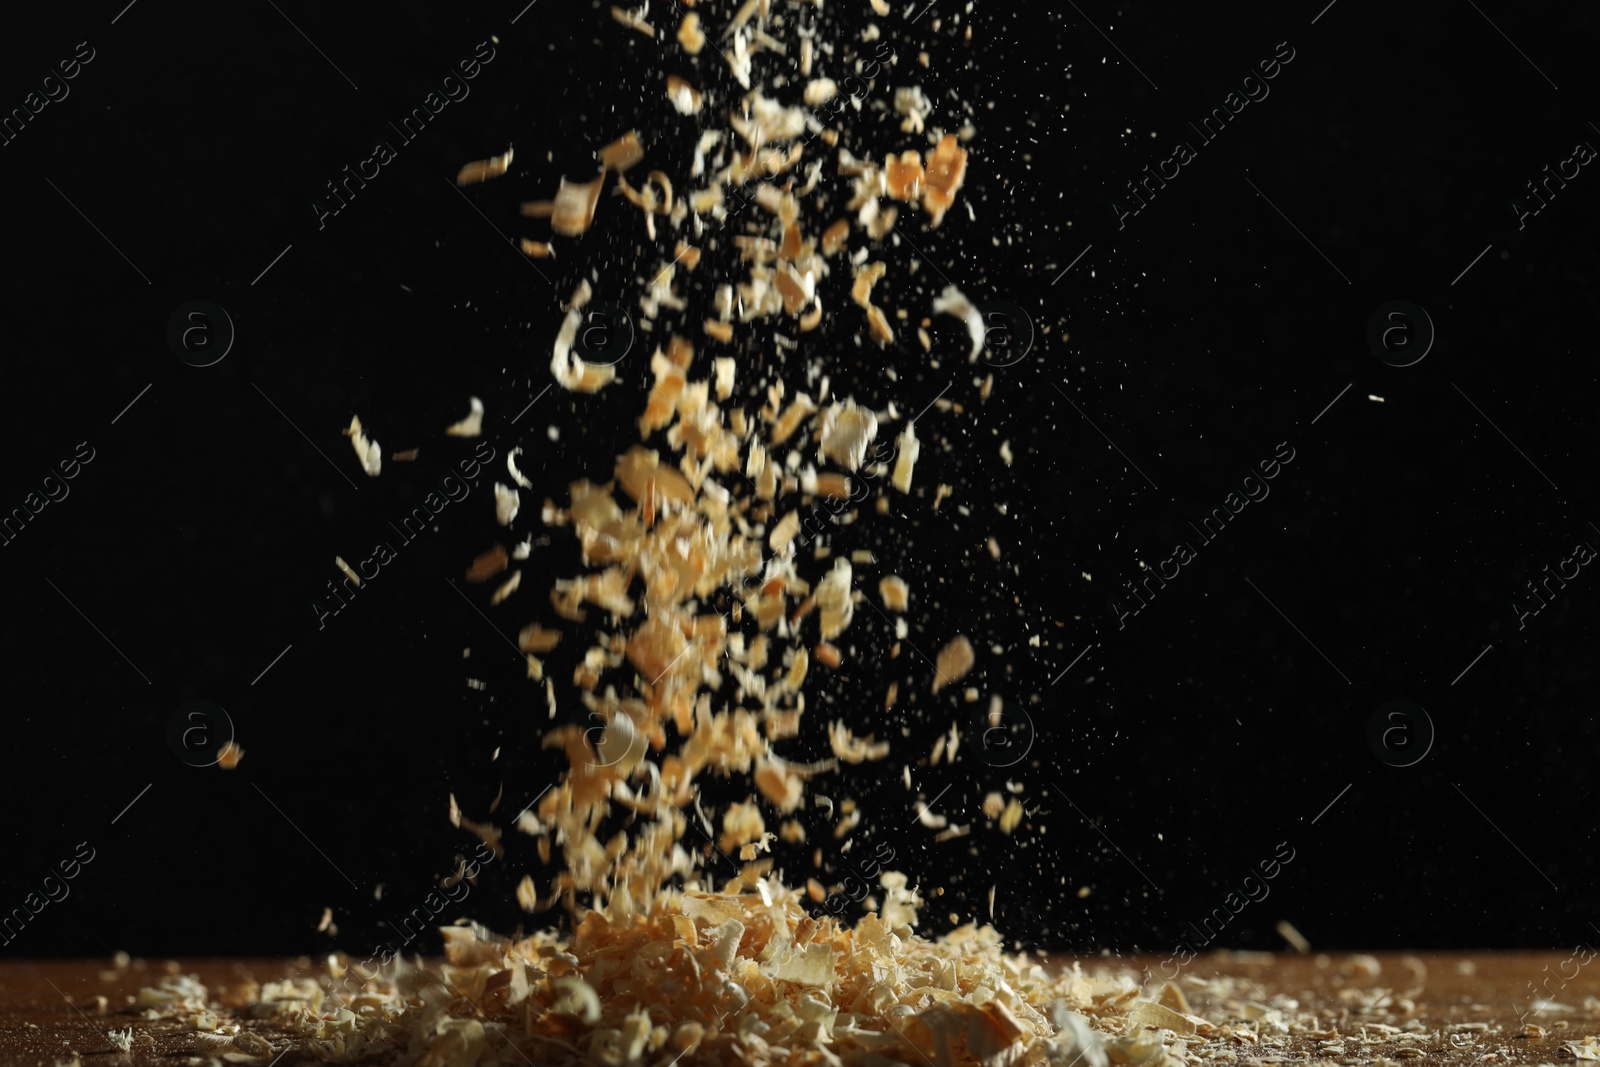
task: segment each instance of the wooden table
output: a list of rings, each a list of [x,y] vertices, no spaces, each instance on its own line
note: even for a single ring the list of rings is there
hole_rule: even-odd
[[[1564,1046],[1600,1032],[1600,998],[1600,968],[1566,952],[1544,953],[1282,956],[1222,953],[1200,957],[1186,967],[1180,980],[1193,1013],[1232,1031],[1188,1047],[1188,1062],[1244,1065],[1264,1063],[1373,1064],[1383,1058],[1402,1066],[1575,1062]],[[169,1023],[147,1023],[128,1005],[139,988],[177,971],[194,975],[214,993],[245,981],[327,975],[319,960],[230,960],[136,961],[119,971],[110,960],[0,963],[0,1064],[50,1066],[77,1054],[85,1065],[127,1063],[106,1036],[111,1028],[150,1032],[157,1042],[158,1062],[181,1063],[194,1047],[190,1035]],[[1253,1042],[1244,1002],[1274,1003],[1293,1024],[1289,1035],[1264,1034]],[[1085,969],[1158,968],[1157,957],[1082,958]],[[1539,995],[1572,1009],[1532,1011]],[[277,1061],[282,1067],[311,1061],[291,1053]],[[1220,975],[1233,979],[1206,987],[1187,979],[1210,979]],[[267,1024],[251,1023],[264,1036],[283,1041]],[[1544,1033],[1519,1036],[1529,1022],[1543,1027]]]

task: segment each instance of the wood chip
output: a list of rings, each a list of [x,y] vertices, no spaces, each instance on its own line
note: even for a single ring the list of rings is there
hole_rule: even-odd
[[[381,450],[377,441],[368,439],[365,435],[359,417],[353,416],[349,426],[343,433],[350,437],[355,451],[365,473],[372,477],[377,477],[381,471]]]
[[[923,208],[930,215],[930,228],[938,227],[947,211],[954,204],[954,196],[963,183],[967,164],[967,153],[958,143],[955,134],[945,134],[929,155],[926,166],[926,182],[923,193]]]
[[[340,557],[336,555],[335,560],[336,567],[344,573],[349,580],[353,582],[356,587],[360,587],[362,583],[360,576]]]
[[[518,513],[520,506],[520,495],[517,490],[496,482],[494,486],[494,496],[496,520],[500,525],[509,527]]]
[[[1277,933],[1287,941],[1298,953],[1305,954],[1311,950],[1311,946],[1308,940],[1287,920],[1280,920],[1275,927]]]
[[[936,695],[945,686],[954,684],[966,676],[972,669],[975,663],[975,654],[970,641],[963,635],[958,635],[942,648],[936,657],[935,674],[932,690]]]
[[[521,571],[517,570],[512,572],[508,578],[495,592],[491,597],[490,602],[491,606],[499,605],[519,588],[521,579]]]
[[[457,186],[466,186],[478,183],[504,175],[513,161],[513,150],[508,149],[504,154],[487,159],[468,163],[461,168],[456,178]]]
[[[1024,813],[1024,809],[1018,800],[1014,797],[1009,799],[1001,814],[999,822],[999,830],[1008,835],[1012,834],[1020,823]]]
[[[475,437],[480,436],[484,411],[484,407],[480,399],[476,397],[469,397],[469,414],[464,418],[448,427],[444,431],[447,435],[461,437]]]
[[[896,445],[896,460],[891,479],[891,483],[896,490],[902,493],[909,493],[915,465],[920,455],[920,443],[915,433],[914,420],[907,422],[906,427],[898,437]]]
[[[503,546],[496,544],[490,549],[479,555],[468,568],[465,577],[468,582],[481,583],[506,570],[509,565],[509,555]]]
[[[696,55],[701,51],[706,39],[700,25],[700,19],[698,13],[690,12],[685,14],[681,21],[676,35],[679,43],[687,54]]]
[[[826,256],[832,256],[845,246],[850,232],[850,222],[846,219],[839,219],[830,225],[823,233],[821,241],[821,251]]]
[[[653,39],[655,32],[653,26],[643,18],[644,12],[648,10],[648,2],[636,10],[626,10],[616,5],[611,6],[610,11],[613,19],[623,26],[637,31]]]
[[[621,174],[643,159],[644,149],[636,130],[630,130],[614,141],[603,147],[597,154],[597,159],[603,169]]]
[[[888,267],[881,261],[875,261],[857,269],[852,289],[852,299],[866,311],[871,336],[882,346],[893,342],[894,336],[882,311],[871,301],[871,291],[878,280],[882,278]]]
[[[673,75],[668,75],[666,79],[666,94],[669,101],[680,114],[687,115],[697,114],[702,106],[703,95],[684,79]]]
[[[550,216],[551,229],[561,236],[577,236],[587,231],[592,224],[605,175],[603,171],[589,182],[570,182],[562,176]]]

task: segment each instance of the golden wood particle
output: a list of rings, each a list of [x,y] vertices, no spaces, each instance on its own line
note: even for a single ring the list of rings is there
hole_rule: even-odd
[[[513,159],[513,150],[509,149],[504,153],[491,158],[465,164],[458,172],[455,183],[459,186],[466,186],[479,183],[501,176],[506,173]]]
[[[687,12],[681,21],[676,36],[681,47],[690,55],[697,55],[703,48],[706,38],[700,27],[700,16],[694,12]]]
[[[588,182],[571,182],[562,176],[550,216],[551,229],[561,236],[577,236],[587,231],[592,224],[605,175],[604,171]]]
[[[509,554],[502,545],[497,544],[475,558],[465,575],[467,582],[482,583],[507,569],[509,565]]]
[[[598,161],[604,169],[621,174],[644,158],[644,149],[636,131],[630,130],[614,141],[603,147],[597,154]]]
[[[930,216],[929,227],[937,227],[954,201],[955,195],[963,183],[967,164],[967,151],[958,144],[955,134],[945,134],[929,155],[926,166],[926,183],[923,193],[923,208]]]
[[[958,635],[942,648],[936,658],[933,692],[937,694],[944,687],[956,683],[967,675],[975,664],[975,655],[972,645],[965,635]]]

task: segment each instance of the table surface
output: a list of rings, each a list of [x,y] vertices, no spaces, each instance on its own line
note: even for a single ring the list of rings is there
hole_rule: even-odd
[[[1188,1062],[1373,1064],[1385,1058],[1397,1065],[1571,1063],[1575,1055],[1565,1047],[1600,1030],[1600,969],[1566,952],[1527,953],[1328,955],[1211,954],[1189,963],[1180,979],[1192,1012],[1223,1028],[1221,1035],[1190,1043]],[[145,1021],[130,1005],[133,993],[169,973],[192,973],[213,992],[247,981],[326,975],[326,966],[302,957],[297,960],[136,960],[121,970],[110,961],[23,961],[0,964],[0,1065],[52,1065],[78,1054],[84,1065],[127,1063],[106,1036],[111,1029],[149,1031],[157,1042],[158,1062],[179,1063],[195,1049],[188,1032],[171,1023]],[[1257,1034],[1242,1012],[1247,1000],[1281,1007],[1292,1024],[1288,1035]],[[1086,970],[1156,968],[1160,961],[1152,957],[1078,957]],[[265,1023],[249,1024],[282,1048],[282,1036]],[[1203,986],[1186,978],[1227,976],[1234,981]],[[291,1053],[276,1061],[283,1066],[311,1061]],[[1524,1032],[1530,1022],[1544,1031]],[[1537,1009],[1537,999],[1556,1002]]]

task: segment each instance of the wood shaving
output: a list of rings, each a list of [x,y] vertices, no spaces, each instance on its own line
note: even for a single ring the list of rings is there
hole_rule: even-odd
[[[909,421],[897,440],[897,452],[895,465],[891,478],[891,483],[896,490],[902,493],[909,493],[915,465],[920,455],[920,442],[915,435],[914,421]]]
[[[520,506],[520,495],[518,491],[497,482],[494,485],[494,496],[496,520],[500,525],[509,527],[518,513]]]
[[[349,427],[343,433],[351,438],[353,447],[365,473],[372,477],[376,477],[380,474],[382,460],[380,448],[377,441],[368,439],[364,434],[359,417],[353,416]]]
[[[968,358],[968,362],[975,362],[983,349],[986,337],[986,330],[982,314],[955,285],[948,285],[940,296],[933,301],[932,309],[935,314],[949,314],[962,319],[966,324],[972,343]]]
[[[455,180],[458,186],[465,186],[475,184],[501,176],[507,172],[513,160],[513,150],[509,149],[504,153],[491,158],[466,164],[460,169]]]
[[[522,488],[532,489],[534,484],[524,476],[516,466],[516,456],[522,453],[521,447],[514,447],[507,455],[506,465],[508,473],[516,484]]]
[[[463,815],[453,794],[449,795],[449,817],[452,824],[478,836],[492,850],[497,859],[504,855],[504,848],[501,842],[502,833],[499,828],[489,824],[475,822]]]
[[[507,569],[509,562],[508,553],[503,546],[497,544],[475,558],[465,575],[467,582],[482,583]]]
[[[335,566],[357,587],[360,587],[362,583],[359,575],[341,557],[335,556]]]
[[[484,407],[480,399],[476,397],[469,397],[470,408],[469,413],[465,418],[444,429],[447,435],[460,437],[476,437],[481,435]]]
[[[938,227],[949,208],[953,205],[955,194],[963,184],[967,163],[967,152],[958,143],[955,135],[946,133],[930,154],[926,166],[926,184],[923,194],[923,208],[930,216],[930,228]]]
[[[615,377],[614,366],[589,364],[572,350],[583,321],[582,309],[593,294],[586,278],[577,286],[553,345],[551,368],[552,375],[562,387],[571,391],[592,393],[611,383]]]
[[[969,640],[963,635],[958,635],[942,648],[936,657],[935,674],[932,691],[936,694],[947,685],[952,685],[964,678],[972,669],[975,663],[975,653]]]
[[[600,149],[596,156],[603,169],[621,174],[643,159],[644,149],[637,131],[631,130]]]
[[[699,112],[703,99],[702,94],[685,80],[670,74],[666,80],[666,94],[669,101],[681,115],[693,115]]]
[[[1278,934],[1282,937],[1299,953],[1307,953],[1312,949],[1308,940],[1287,920],[1280,920],[1275,927]]]
[[[836,82],[830,78],[817,78],[809,81],[803,92],[803,99],[808,107],[819,107],[836,97],[838,92]]]
[[[743,0],[742,4],[729,24],[724,30],[721,38],[725,40],[743,27],[756,12],[758,7],[762,5],[762,0]]]
[[[706,39],[704,34],[700,27],[700,19],[698,13],[690,12],[685,14],[679,26],[676,37],[681,47],[690,55],[696,55],[701,51]]]
[[[852,567],[847,559],[838,558],[831,569],[818,585],[814,595],[821,619],[821,635],[824,640],[830,640],[848,627],[853,617],[854,603],[851,594]]]
[[[519,632],[518,645],[523,652],[547,653],[555,648],[563,637],[560,631],[547,629],[536,623],[527,625]]]
[[[520,587],[521,579],[521,570],[512,572],[506,581],[495,591],[490,600],[490,605],[495,606],[500,604],[516,591]]]
[[[848,219],[838,219],[823,232],[821,247],[823,255],[832,256],[844,247],[850,232],[850,224]]]
[[[821,426],[822,439],[818,459],[828,459],[852,471],[859,469],[865,457],[866,451],[876,437],[879,424],[875,413],[858,405],[852,400],[840,405],[834,405],[825,411]]]
[[[563,176],[549,214],[551,229],[558,235],[571,237],[580,235],[588,230],[592,224],[606,172],[602,170],[595,178],[587,182],[570,182]]]
[[[891,155],[886,158],[884,167],[885,191],[892,198],[906,202],[914,202],[920,194],[925,177],[925,171],[920,154],[914,150],[908,150],[897,156]]]
[[[877,261],[858,269],[852,289],[852,299],[866,311],[871,336],[882,346],[893,342],[894,334],[881,308],[877,307],[871,300],[871,290],[878,280],[882,278],[887,268],[885,263]]]
[[[653,39],[655,34],[654,28],[644,17],[648,10],[648,0],[637,9],[628,10],[616,5],[611,6],[610,11],[613,19],[623,26],[637,31]]]

